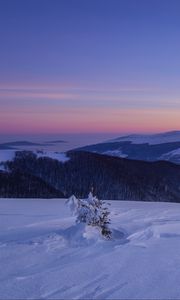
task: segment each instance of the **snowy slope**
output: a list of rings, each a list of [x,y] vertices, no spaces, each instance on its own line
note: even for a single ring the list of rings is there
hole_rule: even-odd
[[[179,150],[180,148],[180,131],[171,131],[171,132],[149,135],[132,134],[132,135],[117,137],[119,138],[109,140],[98,144],[90,145],[82,147],[75,150],[94,152],[111,156],[114,156],[136,160],[152,161],[163,160],[168,160],[174,163],[180,164]],[[178,151],[178,153],[175,152]]]
[[[180,148],[177,149],[173,151],[171,151],[161,156],[161,159],[164,160],[171,161],[177,163],[179,163],[180,165]]]
[[[0,263],[1,267],[0,278],[1,282],[0,289],[0,299],[132,299],[180,299],[180,293],[180,205],[167,203],[153,203],[114,201],[111,206],[112,213],[111,215],[114,240],[108,241],[101,239],[97,231],[87,228],[84,234],[82,226],[75,226],[73,218],[64,204],[64,200],[15,200],[0,199]]]
[[[107,141],[110,142],[119,142],[130,141],[135,144],[140,144],[147,143],[151,145],[159,144],[176,142],[180,142],[180,131],[172,131],[163,133],[155,134],[151,134],[147,135],[139,134],[134,134],[126,136],[124,136],[114,139]]]

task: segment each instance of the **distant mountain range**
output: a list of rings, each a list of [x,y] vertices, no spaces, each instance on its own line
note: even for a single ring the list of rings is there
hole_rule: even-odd
[[[0,170],[0,197],[38,197],[42,196],[47,198],[68,197],[74,194],[78,197],[85,197],[92,186],[96,195],[101,199],[157,201],[161,201],[180,202],[180,166],[175,164],[163,161],[155,162],[148,162],[115,157],[94,153],[79,151],[69,151],[67,154],[67,159],[58,160],[53,158],[42,156],[38,157],[38,155],[30,151],[17,151],[13,159],[4,163],[4,171]]]
[[[0,150],[7,149],[5,150],[16,149],[18,147],[22,147],[22,146],[26,147],[37,146],[42,146],[45,144],[31,142],[27,141],[14,141],[16,142],[12,142],[2,143],[0,145]]]
[[[53,141],[47,141],[42,143],[38,143],[26,141],[16,141],[12,142],[0,143],[0,150],[10,150],[17,149],[22,147],[27,148],[36,146],[37,147],[43,148],[48,146],[52,146],[54,144],[68,143],[66,141],[62,140],[55,140]]]
[[[125,136],[94,145],[87,146],[64,153],[49,151],[42,151],[0,150],[0,197],[46,197],[44,198],[69,197],[72,193],[79,197],[85,197],[92,186],[99,199],[112,199],[154,201],[161,201],[180,202],[180,131],[174,131],[161,134],[151,135],[133,135]],[[20,145],[29,145],[29,142],[24,141],[20,142],[15,142],[13,146]]]
[[[180,164],[180,131],[172,131],[168,132],[159,134],[147,135],[139,135],[135,134],[126,136],[118,137],[118,138],[96,144],[82,147],[74,150],[81,151],[96,152],[96,153],[125,158],[137,160],[152,161],[164,160],[179,164]]]
[[[64,140],[54,140],[52,141],[48,141],[45,143],[53,144],[66,143],[68,142]]]

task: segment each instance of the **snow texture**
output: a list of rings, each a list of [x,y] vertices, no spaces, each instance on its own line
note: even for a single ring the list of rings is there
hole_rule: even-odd
[[[113,238],[110,242],[103,239],[96,228],[82,224],[75,224],[75,217],[71,216],[64,200],[54,200],[0,199],[0,206],[0,281],[0,299],[180,299],[180,204],[118,201],[111,201],[111,214]]]

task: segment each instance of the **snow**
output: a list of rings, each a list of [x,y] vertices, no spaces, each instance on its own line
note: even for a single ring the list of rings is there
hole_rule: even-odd
[[[15,150],[0,150],[0,170],[4,171],[6,170],[4,166],[4,162],[13,160],[15,156]]]
[[[0,162],[0,171],[6,171],[6,169],[3,163]]]
[[[32,151],[37,155],[38,159],[40,157],[47,157],[57,160],[61,162],[65,162],[69,160],[69,159],[66,155],[66,153],[59,152],[49,151]]]
[[[0,162],[4,162],[9,160],[13,160],[13,159],[15,155],[15,151],[13,150],[0,150]]]
[[[140,144],[147,143],[151,145],[156,144],[168,143],[175,142],[180,142],[180,131],[172,131],[168,132],[155,134],[149,134],[145,135],[141,134],[134,134],[126,136],[122,136],[118,138],[107,141],[109,142],[121,142],[130,141],[134,144]]]
[[[180,163],[180,148],[179,147],[178,149],[171,151],[167,153],[166,153],[160,157],[160,159],[165,160],[174,160],[177,162],[175,163]]]
[[[173,155],[180,155],[180,148],[177,149],[171,152]]]
[[[94,227],[87,227],[83,224],[75,225],[75,217],[71,216],[68,208],[65,204],[65,200],[5,199],[0,199],[0,267],[0,299],[136,299],[180,299],[180,204],[144,202],[111,201],[111,214],[113,234],[113,241],[107,241],[102,238],[98,230]]]
[[[103,154],[112,156],[124,158],[128,157],[128,155],[123,153],[122,150],[118,149],[120,150],[109,150],[102,153]]]
[[[36,154],[38,158],[41,157],[48,157],[54,159],[55,159],[61,162],[65,162],[69,160],[69,159],[66,155],[66,153],[50,151],[40,151],[36,150],[38,151],[31,151]],[[17,152],[17,150],[0,150],[0,170],[1,170],[5,171],[6,169],[4,167],[4,162],[13,160],[15,156],[15,152]],[[19,150],[18,150],[18,151],[22,152]]]

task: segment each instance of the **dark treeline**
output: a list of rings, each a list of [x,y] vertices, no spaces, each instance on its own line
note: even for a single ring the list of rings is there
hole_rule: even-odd
[[[52,198],[63,197],[62,193],[43,181],[43,180],[34,176],[30,174],[25,173],[21,171],[14,171],[12,172],[0,172],[0,197],[9,198]]]
[[[69,161],[62,163],[56,160],[44,157],[38,158],[31,152],[16,152],[15,160],[7,163],[9,169],[13,174],[17,173],[35,176],[35,178],[41,179],[44,184],[52,187],[56,192],[59,191],[62,196],[67,197],[74,194],[78,197],[85,197],[90,188],[94,186],[94,191],[99,198],[104,199],[145,200],[143,201],[161,201],[180,202],[180,166],[170,163],[161,161],[157,162],[145,162],[125,159],[92,153],[77,151],[68,151]],[[27,186],[22,186],[23,191],[18,193],[20,198],[23,193],[26,194]],[[44,197],[51,197],[51,192],[47,192],[47,186],[44,192]]]

